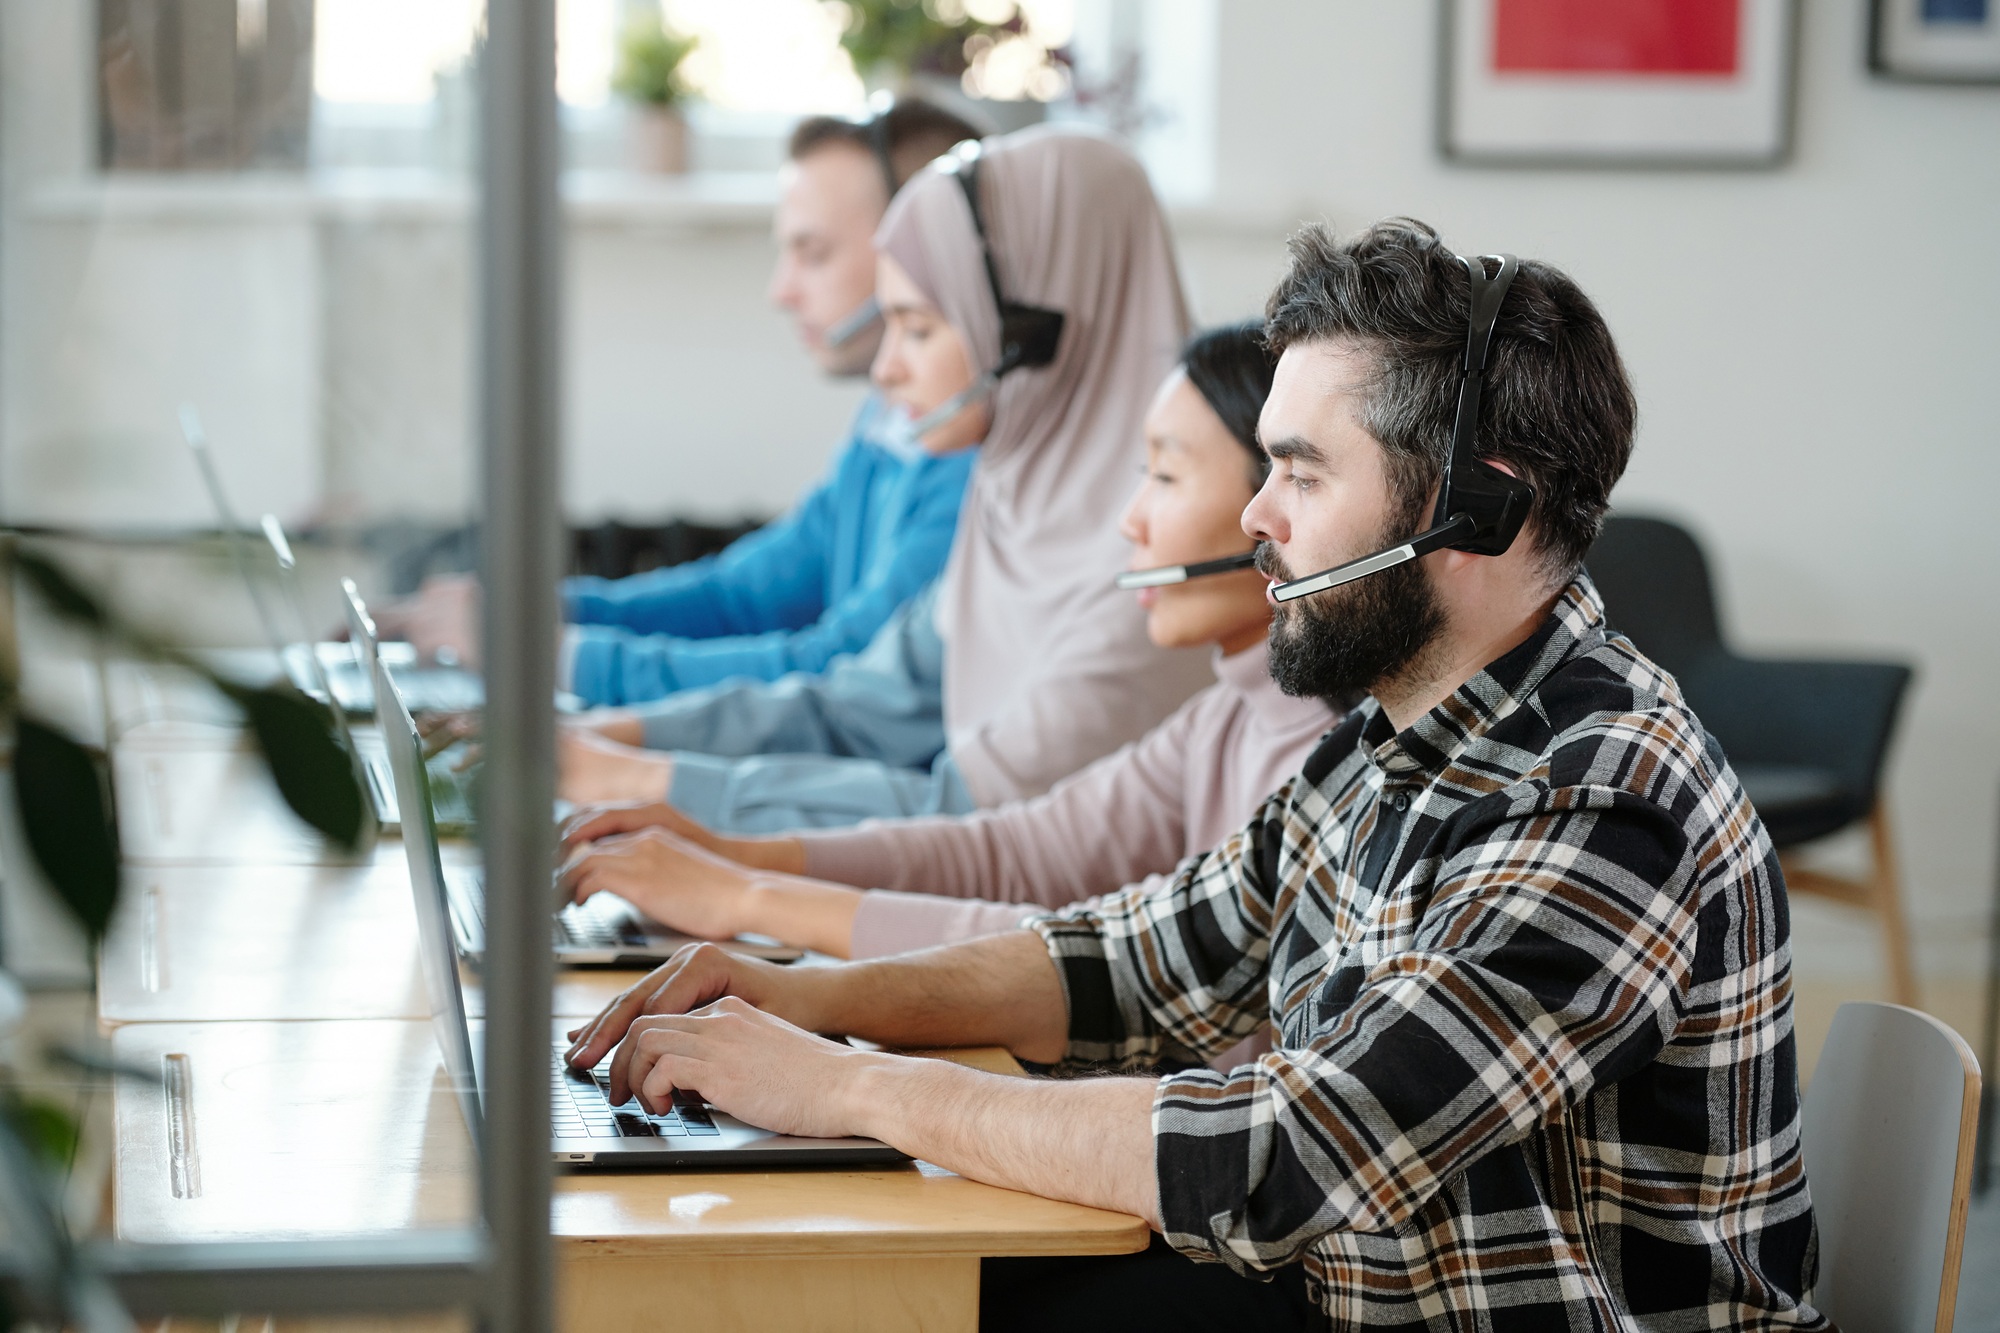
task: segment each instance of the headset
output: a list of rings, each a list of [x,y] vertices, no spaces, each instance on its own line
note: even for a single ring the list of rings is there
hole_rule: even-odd
[[[897,106],[895,95],[884,88],[869,97],[867,114],[857,122],[883,177],[887,199],[893,201],[901,186],[892,152],[890,116]],[[872,295],[851,313],[826,330],[822,337],[823,346],[835,351],[858,338],[882,319],[878,300]]]
[[[1515,256],[1503,254],[1457,259],[1467,270],[1471,291],[1471,308],[1450,450],[1428,528],[1406,542],[1306,577],[1272,585],[1269,595],[1275,603],[1289,601],[1349,583],[1445,548],[1485,555],[1498,555],[1507,551],[1525,523],[1535,495],[1533,487],[1474,456],[1478,415],[1494,327],[1504,298],[1519,268]],[[1255,552],[1201,563],[1130,572],[1118,578],[1118,587],[1129,589],[1173,584],[1199,577],[1253,567]],[[1499,266],[1490,278],[1484,265],[1489,258]]]
[[[972,405],[990,398],[1003,377],[1017,369],[1048,366],[1055,358],[1067,317],[1062,311],[1010,300],[1003,293],[979,195],[978,170],[984,150],[979,140],[965,140],[939,159],[939,169],[955,177],[963,190],[983,260],[991,294],[1000,317],[1001,358],[970,385],[912,423],[910,435],[918,439],[950,421]]]

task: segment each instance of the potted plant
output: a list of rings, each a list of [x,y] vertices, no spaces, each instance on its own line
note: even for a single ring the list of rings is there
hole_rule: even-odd
[[[841,43],[866,87],[914,92],[961,110],[1003,132],[1041,121],[1045,104],[1069,89],[1069,52],[1049,39],[1015,0],[841,0]]]
[[[642,19],[628,27],[621,38],[612,89],[631,104],[630,142],[633,164],[641,170],[676,173],[688,170],[688,131],[680,106],[690,94],[681,65],[698,44],[698,39],[672,31],[659,19]]]

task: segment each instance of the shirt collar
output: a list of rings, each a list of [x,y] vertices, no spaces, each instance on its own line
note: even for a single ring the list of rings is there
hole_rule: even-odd
[[[1361,734],[1363,751],[1388,780],[1426,782],[1437,778],[1473,740],[1532,697],[1554,668],[1601,645],[1606,636],[1603,601],[1586,573],[1580,571],[1559,596],[1545,619],[1528,638],[1462,684],[1452,695],[1401,732],[1394,732],[1379,703],[1371,697],[1362,707],[1366,715]]]

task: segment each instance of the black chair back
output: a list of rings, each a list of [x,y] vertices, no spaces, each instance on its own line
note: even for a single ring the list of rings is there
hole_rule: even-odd
[[[1587,568],[1605,602],[1608,621],[1676,678],[1688,703],[1727,756],[1780,848],[1828,835],[1866,816],[1873,807],[1899,707],[1914,672],[1902,663],[1752,659],[1736,655],[1722,640],[1707,563],[1692,533],[1665,519],[1613,515],[1587,558]]]
[[[1588,555],[1587,568],[1605,601],[1611,623],[1644,649],[1659,664],[1678,677],[1687,673],[1704,655],[1723,646],[1707,561],[1690,532],[1667,520],[1636,516],[1611,516]]]

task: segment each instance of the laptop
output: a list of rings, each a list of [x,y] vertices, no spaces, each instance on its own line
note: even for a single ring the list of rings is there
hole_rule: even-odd
[[[908,1157],[876,1139],[816,1139],[781,1135],[753,1127],[713,1108],[691,1094],[678,1094],[671,1112],[649,1116],[635,1101],[616,1108],[607,1099],[609,1055],[592,1071],[572,1070],[563,1059],[572,1020],[551,1022],[552,1149],[557,1162],[574,1167],[691,1167],[799,1165],[877,1165],[905,1161]],[[404,842],[418,921],[423,970],[435,1032],[459,1106],[476,1141],[484,1136],[479,1062],[483,1043],[475,1042],[466,1009],[453,936],[459,909],[440,867],[418,763],[413,722],[380,664],[375,677],[386,731],[394,736],[389,753],[406,817]]]
[[[470,773],[458,771],[449,751],[426,761],[425,772],[431,796],[434,826],[441,835],[468,836],[475,827],[476,806]],[[349,665],[368,679],[368,715],[374,715],[375,695],[372,682],[379,662],[384,658],[375,625],[351,578],[341,579],[344,615],[349,633],[348,644],[340,645],[349,655]],[[362,772],[380,826],[390,831],[401,825],[400,810],[386,751],[372,748],[362,755]],[[399,692],[404,684],[398,679]]]
[[[374,712],[371,675],[355,666],[353,650],[346,644],[312,642],[290,546],[275,516],[265,515],[260,526],[280,566],[280,583],[293,618],[299,623],[297,638],[280,630],[280,617],[270,605],[243,529],[228,496],[198,415],[190,404],[180,407],[180,424],[240,576],[245,583],[261,629],[282,671],[296,688],[360,717]],[[456,668],[419,666],[415,649],[404,643],[384,646],[380,655],[389,658],[412,709],[418,712],[466,711],[483,704],[483,685],[478,675]]]
[[[377,698],[389,701],[377,712],[402,824],[401,836],[415,876],[420,861],[424,876],[436,879],[441,886],[450,936],[459,955],[476,966],[485,954],[485,909],[482,877],[477,867],[455,867],[447,874],[439,854],[430,783],[426,779],[418,734],[396,684],[378,660],[376,668]],[[568,966],[653,967],[696,939],[652,921],[623,899],[603,892],[554,913],[555,955],[558,963]],[[744,937],[719,943],[725,948],[774,961],[797,961],[804,952],[768,938]],[[384,680],[391,681],[389,694],[379,692]]]

